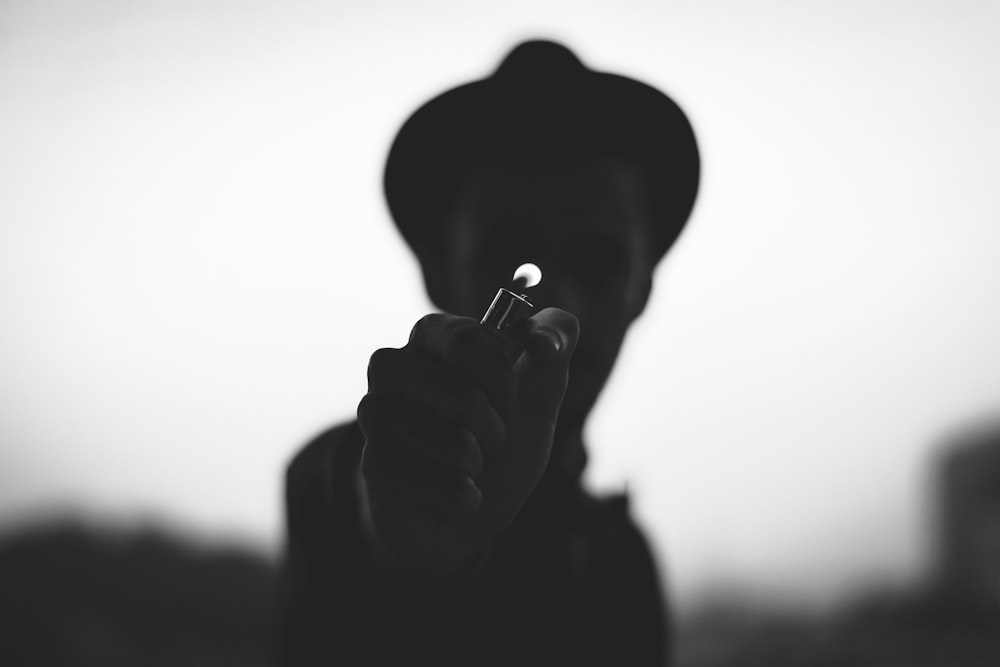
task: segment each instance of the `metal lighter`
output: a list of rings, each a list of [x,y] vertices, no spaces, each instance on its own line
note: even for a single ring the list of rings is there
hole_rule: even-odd
[[[480,323],[507,334],[515,325],[531,316],[534,307],[525,295],[517,295],[504,288],[500,288],[482,319]]]
[[[515,326],[527,319],[533,314],[534,307],[525,294],[519,295],[501,286],[482,319],[481,323],[504,333],[510,333]],[[541,279],[541,270],[534,264],[527,263],[521,265],[514,273],[513,280],[514,284],[527,288],[536,285]]]

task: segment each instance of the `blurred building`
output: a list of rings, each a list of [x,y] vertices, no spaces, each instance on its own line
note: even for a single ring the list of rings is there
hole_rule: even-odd
[[[948,599],[962,608],[975,612],[1000,613],[1000,419],[967,430],[953,440],[944,453],[937,473],[939,511],[938,540],[937,584]]]

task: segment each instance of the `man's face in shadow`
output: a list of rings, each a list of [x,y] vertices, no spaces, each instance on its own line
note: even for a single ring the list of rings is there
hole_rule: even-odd
[[[640,314],[648,298],[653,268],[648,241],[651,222],[641,184],[631,167],[611,160],[591,160],[532,166],[493,165],[480,168],[472,174],[461,191],[451,218],[452,248],[441,274],[440,293],[431,295],[438,304],[455,313],[479,318],[500,286],[510,286],[513,271],[524,262],[533,262],[542,269],[542,283],[527,292],[537,309],[553,305],[573,313],[581,323],[581,337],[572,362],[569,385],[560,416],[561,429],[579,433],[611,371],[630,323]]]

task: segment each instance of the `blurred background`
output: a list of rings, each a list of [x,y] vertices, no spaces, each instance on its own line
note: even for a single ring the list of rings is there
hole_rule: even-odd
[[[511,45],[531,36],[562,40],[591,67],[636,77],[669,93],[690,116],[703,151],[703,186],[688,228],[657,272],[652,301],[634,330],[590,427],[590,487],[614,491],[627,487],[662,564],[685,638],[687,664],[722,660],[718,619],[743,641],[785,628],[772,613],[816,623],[860,606],[876,616],[946,590],[987,610],[1000,605],[1000,298],[1000,123],[1000,4],[987,1],[597,1],[434,2],[238,0],[2,0],[0,6],[0,529],[4,586],[13,586],[42,552],[84,553],[96,563],[140,562],[143,586],[179,561],[218,584],[212,590],[249,620],[226,637],[259,639],[283,538],[282,471],[295,450],[318,431],[354,415],[371,350],[404,343],[412,322],[430,309],[416,263],[389,220],[380,189],[382,165],[394,132],[415,108],[444,89],[489,74]],[[75,600],[105,595],[99,579],[83,568]],[[91,627],[80,634],[99,655],[112,630]],[[43,576],[53,601],[67,596]]]

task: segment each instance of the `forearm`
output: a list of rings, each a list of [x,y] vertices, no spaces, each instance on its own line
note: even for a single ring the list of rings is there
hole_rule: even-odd
[[[286,483],[287,526],[282,646],[283,665],[315,664],[321,658],[353,665],[404,664],[418,647],[429,656],[447,659],[454,641],[455,624],[463,622],[461,598],[466,596],[465,588],[475,572],[463,569],[462,576],[437,579],[388,573],[375,562],[365,538],[354,479],[360,443],[348,441],[344,447],[340,441],[307,447],[291,466]]]

